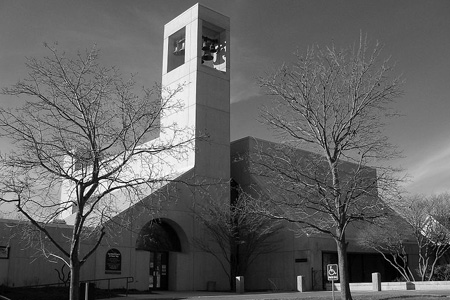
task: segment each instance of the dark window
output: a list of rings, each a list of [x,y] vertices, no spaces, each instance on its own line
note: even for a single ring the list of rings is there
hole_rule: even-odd
[[[9,246],[0,246],[0,259],[9,259],[9,248],[10,250]]]

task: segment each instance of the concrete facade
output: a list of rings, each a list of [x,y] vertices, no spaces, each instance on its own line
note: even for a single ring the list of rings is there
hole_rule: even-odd
[[[246,286],[253,290],[264,290],[268,289],[281,290],[297,290],[297,277],[302,276],[304,281],[303,288],[307,290],[323,290],[327,282],[325,270],[328,263],[337,263],[337,253],[335,241],[325,234],[303,234],[298,225],[286,222],[280,235],[273,240],[281,245],[277,251],[260,256],[250,268],[246,277]],[[275,149],[279,146],[275,143],[251,137],[231,142],[231,176],[246,193],[253,194],[255,198],[263,197],[267,198],[274,197],[272,182],[255,174],[253,165],[260,153],[266,151],[265,149]],[[380,272],[383,280],[387,281],[400,277],[397,273],[380,255],[360,247],[357,243],[357,238],[359,230],[358,224],[347,227],[346,236],[348,244],[348,253],[350,265],[350,281],[355,282],[371,282],[371,273]],[[300,149],[294,149],[292,155],[299,158],[315,159],[316,154]],[[343,168],[350,168],[355,167],[350,163],[343,163]],[[368,172],[373,179],[376,175],[375,169]],[[414,256],[410,255],[412,265],[417,260]],[[413,246],[408,249],[413,254]]]
[[[148,142],[149,144],[185,138],[180,132],[192,131],[195,136],[194,145],[183,156],[182,160],[168,155],[160,161],[169,162],[170,168],[162,166],[160,176],[175,176],[180,181],[189,182],[203,186],[199,188],[179,183],[170,183],[156,191],[149,191],[149,195],[133,207],[127,207],[124,200],[122,211],[116,218],[127,219],[130,231],[118,227],[110,226],[109,236],[82,268],[82,280],[133,276],[135,281],[129,286],[143,291],[150,288],[176,290],[205,290],[208,282],[215,282],[215,289],[226,290],[229,282],[217,271],[220,267],[219,263],[212,257],[196,250],[192,245],[192,238],[203,235],[203,230],[194,220],[195,203],[200,203],[211,198],[228,206],[230,191],[229,183],[230,175],[230,100],[230,25],[229,18],[198,4],[192,7],[164,26],[164,39],[162,85],[165,90],[175,90],[181,87],[180,91],[169,101],[174,101],[175,106],[182,106],[182,109],[165,111],[161,118],[161,128],[165,128],[157,139]],[[11,254],[8,259],[1,260],[0,280],[11,286],[54,283],[59,281],[54,265],[48,267],[46,272],[37,272],[45,263],[45,259],[31,254],[32,249],[20,253],[21,257],[31,257],[25,260],[17,257],[18,250],[24,247],[19,235],[1,241],[1,245],[5,245]],[[141,231],[146,225],[156,220],[165,228],[169,228],[179,242],[179,248],[173,251],[166,249],[160,252],[147,249],[136,249],[143,235]],[[106,258],[111,248],[120,253],[121,266],[119,271],[107,270]],[[66,203],[73,195],[73,187],[68,184],[62,185],[61,202]],[[13,275],[33,259],[35,270],[29,272],[31,277]],[[205,60],[202,48],[205,40],[213,43],[211,57]],[[70,225],[73,221],[72,209],[68,209],[62,216],[68,225],[61,232],[70,230]],[[125,281],[111,281],[112,287],[124,287]],[[137,170],[143,167],[134,162],[130,169]],[[161,254],[166,257],[164,262],[156,261]],[[99,287],[105,287],[108,282],[98,282]],[[212,186],[205,191],[205,185]],[[8,226],[6,220],[2,225]]]
[[[182,110],[162,116],[160,123],[169,125],[175,123],[181,128],[192,130],[196,138],[194,147],[182,161],[174,160],[171,165],[178,171],[174,173],[182,181],[191,181],[202,187],[190,186],[179,183],[170,183],[131,207],[125,207],[118,217],[129,221],[129,231],[118,225],[112,225],[108,237],[82,268],[82,280],[124,277],[131,276],[135,279],[128,287],[140,290],[157,289],[180,291],[193,290],[206,290],[213,281],[215,290],[229,290],[228,280],[219,263],[213,256],[197,250],[193,245],[193,239],[203,236],[205,231],[194,218],[195,204],[210,200],[230,205],[230,178],[236,180],[244,189],[255,186],[264,192],[264,183],[249,175],[248,166],[238,157],[242,153],[254,150],[254,139],[249,138],[230,143],[230,18],[197,4],[167,24],[164,29],[164,41],[162,85],[170,89],[183,88],[174,100],[182,102]],[[324,289],[323,274],[324,254],[336,252],[336,246],[333,240],[324,236],[299,236],[294,235],[295,225],[287,225],[276,241],[281,245],[277,251],[260,257],[251,267],[245,279],[245,288],[249,290],[295,290],[297,276],[305,276],[305,290]],[[12,286],[53,283],[60,282],[56,269],[62,268],[61,262],[49,263],[47,259],[35,256],[31,248],[22,251],[23,243],[18,234],[7,233],[10,221],[3,220],[0,224],[3,231],[0,246],[8,247],[9,257],[0,260],[0,284]],[[155,221],[156,227],[169,235],[168,239],[172,244],[158,249],[156,244],[146,245],[146,235],[155,233],[145,231],[146,226]],[[349,233],[349,253],[369,253],[353,243],[354,234]],[[215,48],[206,61],[203,48],[205,44],[212,43]],[[71,226],[54,224],[53,228],[63,234],[70,231]],[[159,140],[174,138],[175,134],[169,130],[161,133]],[[111,281],[111,288],[125,287],[126,280]],[[71,194],[63,191],[62,199],[67,200]],[[103,281],[96,284],[106,289],[107,282]],[[70,214],[65,214],[64,218],[70,223]],[[154,211],[155,202],[160,208]]]

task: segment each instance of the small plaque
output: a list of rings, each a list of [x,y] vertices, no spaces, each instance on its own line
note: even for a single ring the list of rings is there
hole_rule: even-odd
[[[111,249],[106,253],[105,262],[105,273],[108,274],[120,274],[121,272],[121,254],[119,250],[115,249]]]

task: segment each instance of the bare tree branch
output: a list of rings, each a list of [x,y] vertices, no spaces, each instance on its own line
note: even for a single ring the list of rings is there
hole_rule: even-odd
[[[251,198],[247,195],[236,185],[232,190],[237,195],[228,206],[212,200],[206,204],[197,207],[194,213],[197,219],[205,228],[205,236],[194,240],[194,245],[203,251],[214,256],[228,276],[231,290],[235,290],[235,277],[239,275],[244,276],[248,268],[257,257],[264,253],[269,253],[275,251],[278,247],[277,242],[273,240],[282,228],[278,222],[254,213],[250,202]]]
[[[450,195],[445,193],[434,196],[427,197],[423,195],[410,195],[402,198],[392,205],[397,213],[403,218],[394,222],[395,216],[383,222],[383,226],[378,226],[378,231],[371,227],[366,228],[362,233],[359,241],[363,246],[379,251],[383,251],[392,255],[399,255],[399,248],[403,253],[407,239],[413,239],[417,248],[418,260],[418,267],[417,274],[422,281],[428,280],[432,280],[435,269],[439,261],[450,249],[450,225],[449,221],[450,211]],[[408,270],[408,280],[414,280],[414,277],[407,267],[403,263],[399,265],[405,270]],[[398,266],[398,262],[393,262]],[[403,223],[407,225],[399,225]]]
[[[20,212],[54,244],[61,254],[54,254],[69,263],[71,270],[71,300],[78,300],[79,268],[98,248],[106,234],[105,222],[160,188],[177,176],[174,168],[179,160],[184,159],[195,143],[192,129],[181,127],[175,124],[160,124],[161,115],[176,112],[184,107],[176,95],[184,86],[171,90],[158,86],[152,89],[136,90],[133,77],[125,81],[114,67],[102,67],[99,62],[99,52],[95,47],[72,58],[50,46],[45,45],[51,54],[41,60],[29,58],[26,63],[29,73],[27,78],[2,91],[5,95],[19,96],[26,101],[24,105],[14,109],[0,108],[0,136],[9,140],[14,146],[14,152],[0,155],[1,180],[0,185],[0,201],[14,202]],[[47,230],[48,225],[72,211],[73,227],[71,236],[63,236],[63,242]],[[86,253],[80,254],[80,243],[86,239],[94,239]],[[160,134],[161,130],[172,134]]]
[[[386,161],[398,157],[398,152],[383,133],[383,129],[388,119],[397,115],[392,104],[402,94],[400,78],[392,76],[392,68],[387,60],[381,61],[381,46],[377,43],[373,46],[369,45],[366,37],[361,36],[358,43],[345,49],[312,47],[307,49],[306,53],[296,53],[296,60],[291,66],[283,65],[274,73],[258,81],[272,101],[270,106],[261,108],[262,122],[268,125],[283,141],[282,145],[262,145],[258,154],[250,156],[254,174],[264,181],[269,200],[273,205],[272,210],[265,212],[268,216],[297,223],[302,230],[329,234],[336,241],[340,263],[342,299],[351,299],[346,260],[346,229],[352,222],[371,221],[384,215],[384,201],[395,188],[398,181],[393,175],[395,171]],[[314,153],[297,150],[306,147]]]

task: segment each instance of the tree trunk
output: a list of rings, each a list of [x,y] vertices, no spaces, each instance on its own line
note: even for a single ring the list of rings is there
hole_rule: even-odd
[[[236,276],[237,276],[236,272],[232,271],[230,273],[230,279],[229,277],[230,283],[230,291],[232,292],[236,292]]]
[[[70,268],[71,272],[70,281],[70,293],[69,300],[79,300],[80,276],[80,264],[77,259],[75,259],[71,258],[71,264]]]
[[[238,276],[241,274],[238,274],[239,270],[239,246],[234,238],[231,238],[229,243],[230,245],[230,289],[232,292],[236,292],[236,276]],[[238,236],[237,229],[237,227],[234,223],[233,232],[233,236]]]
[[[232,247],[231,249],[230,264],[230,279],[229,277],[230,283],[230,289],[232,292],[236,292],[236,276],[240,275],[236,273],[238,273],[236,250],[236,247]]]
[[[74,232],[73,236],[74,236],[70,250],[70,269],[71,273],[70,282],[70,287],[69,300],[79,300],[80,298],[79,292],[80,286],[80,273],[81,265],[79,259],[79,241],[78,237],[79,237],[78,229],[80,222],[80,210],[77,214],[75,223],[73,231]]]
[[[352,300],[350,289],[349,280],[348,268],[347,255],[347,246],[345,236],[345,234],[341,234],[341,239],[336,240],[338,255],[339,271],[339,276],[341,291],[341,300]]]

